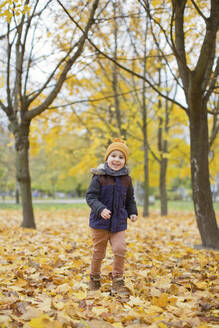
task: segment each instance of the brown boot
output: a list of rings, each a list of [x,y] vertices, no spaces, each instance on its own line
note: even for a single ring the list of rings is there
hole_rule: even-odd
[[[93,291],[100,289],[101,285],[101,281],[100,283],[101,278],[100,275],[90,275],[90,279],[89,284],[90,290]]]
[[[111,293],[112,295],[117,294],[121,296],[129,296],[131,293],[128,287],[125,286],[125,284],[123,276],[116,276],[112,278],[112,286]]]

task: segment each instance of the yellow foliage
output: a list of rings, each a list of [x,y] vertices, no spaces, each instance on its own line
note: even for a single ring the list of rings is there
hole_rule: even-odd
[[[50,318],[46,315],[42,315],[38,318],[34,318],[30,320],[29,325],[32,328],[48,328],[46,327],[50,326]]]
[[[0,17],[4,17],[8,23],[10,23],[13,16],[15,13],[15,16],[19,16],[22,14],[26,14],[26,12],[29,16],[30,6],[26,5],[24,5],[24,1],[22,0],[15,0],[17,1],[10,0],[6,0],[8,1],[3,1],[0,5]]]

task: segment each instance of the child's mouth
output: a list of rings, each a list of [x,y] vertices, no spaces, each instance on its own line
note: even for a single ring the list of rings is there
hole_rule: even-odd
[[[111,164],[115,167],[120,167],[120,164]]]

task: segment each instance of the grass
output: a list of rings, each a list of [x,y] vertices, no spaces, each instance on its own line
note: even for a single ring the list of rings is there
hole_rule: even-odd
[[[168,209],[171,211],[192,211],[194,210],[194,206],[192,201],[169,201],[168,204]],[[151,209],[160,209],[160,202],[158,201],[157,200],[153,206],[151,206]],[[215,211],[219,211],[219,202],[215,202],[214,205],[214,207]]]
[[[37,203],[33,204],[34,209],[49,210],[56,210],[75,209],[84,209],[88,208],[87,204],[79,203],[52,203],[48,201],[48,203]],[[16,204],[4,202],[5,203],[1,202],[3,203],[0,203],[0,209],[18,210],[23,208],[22,207],[21,204]]]
[[[83,209],[89,209],[86,203],[63,203],[49,202],[49,201],[45,203],[34,203],[33,205],[34,209],[47,210],[52,210]],[[194,209],[193,203],[190,201],[169,201],[168,204],[168,210],[171,211],[180,211],[184,212],[193,211]],[[20,204],[7,203],[7,201],[3,201],[5,202],[0,202],[0,209],[17,210],[21,209],[22,208]],[[160,203],[161,202],[157,201],[152,205],[150,206],[149,210],[160,210]],[[219,202],[215,202],[217,203],[214,203],[214,207],[215,211],[219,211]],[[138,206],[140,213],[142,210],[142,206]]]

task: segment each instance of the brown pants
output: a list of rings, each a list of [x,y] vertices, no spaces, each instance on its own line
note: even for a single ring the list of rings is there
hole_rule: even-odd
[[[124,271],[124,267],[126,251],[125,235],[125,231],[121,231],[119,232],[113,233],[109,231],[100,229],[95,229],[91,228],[93,243],[93,251],[91,265],[91,275],[99,275],[101,272],[101,264],[103,259],[105,258],[108,241],[110,242],[111,248],[114,255],[113,266],[113,276],[119,275],[123,275]]]

